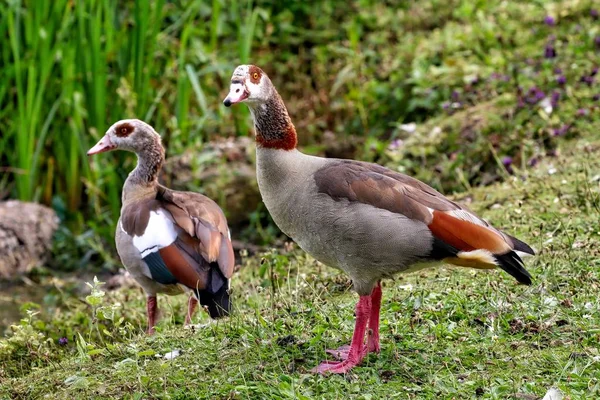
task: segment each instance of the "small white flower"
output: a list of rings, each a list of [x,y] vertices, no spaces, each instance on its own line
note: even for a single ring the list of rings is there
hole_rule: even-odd
[[[546,114],[550,115],[552,113],[553,109],[550,98],[549,97],[545,97],[539,104]]]
[[[416,123],[412,122],[413,123],[402,124],[400,125],[400,129],[408,133],[413,133],[415,132],[417,127]]]
[[[163,358],[167,360],[171,360],[181,355],[181,350],[176,349],[172,351],[165,354]]]

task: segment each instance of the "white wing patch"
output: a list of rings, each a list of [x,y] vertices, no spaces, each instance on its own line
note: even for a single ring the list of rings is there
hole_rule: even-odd
[[[481,219],[469,212],[461,209],[458,209],[449,211],[447,213],[459,219],[461,219],[475,224],[478,225],[486,227],[490,225],[485,221]]]
[[[150,253],[155,252],[164,247],[166,247],[173,243],[177,238],[178,232],[170,214],[161,208],[156,211],[151,211],[148,224],[143,235],[139,236],[133,236],[133,244],[140,252],[143,259],[146,256]]]

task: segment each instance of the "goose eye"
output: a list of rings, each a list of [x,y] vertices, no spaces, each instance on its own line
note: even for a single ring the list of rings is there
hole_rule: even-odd
[[[253,79],[257,80],[259,76],[260,75],[256,72],[254,73],[253,74]]]
[[[127,128],[124,127],[120,129],[121,133],[121,134],[126,135],[128,132]]]

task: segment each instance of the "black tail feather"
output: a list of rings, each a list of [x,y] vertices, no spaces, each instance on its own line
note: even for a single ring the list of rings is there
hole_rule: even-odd
[[[216,319],[228,316],[231,311],[231,305],[230,296],[228,290],[228,281],[215,293],[210,293],[207,291],[197,291],[197,297],[201,305],[206,307],[211,318]]]
[[[211,263],[211,269],[206,284],[206,288],[203,290],[196,290],[196,296],[201,305],[206,307],[210,316],[214,319],[225,317],[229,315],[231,311],[231,305],[229,291],[229,281],[222,273],[219,268],[217,263]]]
[[[532,282],[532,278],[528,271],[524,268],[524,264],[522,260],[516,252],[511,251],[507,253],[502,255],[494,255],[494,256],[498,262],[499,267],[515,278],[518,282],[523,284],[530,285]],[[524,245],[528,247],[530,246]]]
[[[512,241],[514,245],[514,250],[523,252],[531,255],[535,255],[534,251],[529,245],[513,236],[509,235],[505,233]]]

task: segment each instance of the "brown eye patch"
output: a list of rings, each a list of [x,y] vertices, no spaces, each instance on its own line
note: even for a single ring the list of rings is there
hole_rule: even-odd
[[[115,132],[118,137],[125,137],[129,135],[133,132],[134,128],[130,123],[122,123],[115,128]]]
[[[251,66],[249,69],[249,73],[251,82],[255,84],[258,84],[260,81],[262,75],[262,71],[258,67],[254,66]]]

